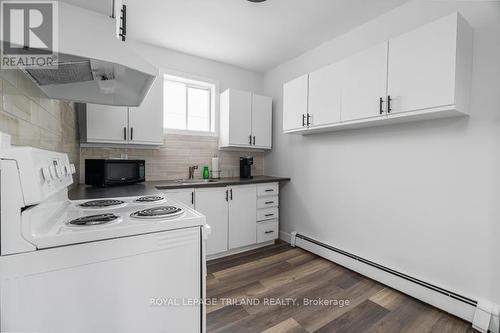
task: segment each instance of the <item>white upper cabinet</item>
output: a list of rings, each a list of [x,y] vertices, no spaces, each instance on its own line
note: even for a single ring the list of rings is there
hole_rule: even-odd
[[[342,68],[346,74],[342,82],[342,102],[341,121],[347,121],[375,117],[384,117],[385,112],[381,106],[380,99],[386,100],[387,68],[387,42],[356,54],[341,62]]]
[[[228,89],[220,95],[220,127],[219,148],[230,148],[234,147],[241,148],[248,148],[271,149],[272,131],[272,98],[259,95],[249,92],[232,89]]]
[[[86,108],[86,134],[86,141],[90,143],[124,143],[127,141],[128,131],[128,107],[122,107],[87,103]]]
[[[222,131],[227,132],[227,145],[242,146],[250,146],[251,129],[251,116],[252,94],[249,92],[230,89],[222,93],[220,99],[221,121],[221,134],[222,136]]]
[[[469,92],[460,88],[464,81],[470,81],[470,69],[472,32],[463,17],[456,13],[426,25],[418,29],[389,40],[388,89],[388,94],[391,98],[391,113],[415,111],[439,107],[456,108],[465,113],[468,105],[465,105]]]
[[[115,144],[138,145],[163,145],[163,81],[161,77],[157,77],[149,92],[139,107],[122,107],[94,104],[78,104],[77,109],[79,114],[81,141],[84,144]]]
[[[308,111],[308,97],[309,75],[307,74],[284,84],[283,93],[283,130],[285,132],[303,128],[306,124],[306,118]]]
[[[307,134],[400,122],[466,115],[468,111],[472,68],[472,29],[460,14],[454,13],[429,24],[353,55],[339,62],[284,84],[283,103],[283,132],[288,133]]]
[[[336,63],[311,73],[309,76],[309,105],[310,123],[312,127],[318,124],[329,124],[339,122],[341,117],[341,109],[342,85],[345,79],[345,74],[344,67],[340,64]]]
[[[272,148],[272,98],[265,96],[253,94],[252,107],[252,143],[255,147],[260,148]]]
[[[157,77],[147,96],[140,107],[129,107],[129,123],[130,143],[139,144],[163,144],[163,81],[161,77]]]

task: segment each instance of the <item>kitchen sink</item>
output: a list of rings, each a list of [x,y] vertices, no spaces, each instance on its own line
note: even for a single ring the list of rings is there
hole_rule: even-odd
[[[207,184],[212,183],[216,183],[220,182],[220,180],[212,179],[202,180],[204,179],[178,179],[180,180],[176,180],[170,181],[164,184],[155,186],[157,189],[161,190],[166,189],[175,188],[175,185],[194,185],[192,186]]]
[[[214,183],[219,182],[219,180],[211,179],[194,179],[188,180],[182,179],[180,180],[176,180],[175,183],[182,184],[197,184]]]

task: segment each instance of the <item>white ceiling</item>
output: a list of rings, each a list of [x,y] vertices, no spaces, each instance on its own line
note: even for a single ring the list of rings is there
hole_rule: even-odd
[[[127,34],[129,38],[183,52],[223,62],[256,71],[263,72],[297,56],[326,41],[342,34],[402,4],[408,0],[268,0],[263,3],[252,3],[245,0],[123,0],[127,7]],[[111,12],[111,0],[62,0],[64,1],[107,14]]]

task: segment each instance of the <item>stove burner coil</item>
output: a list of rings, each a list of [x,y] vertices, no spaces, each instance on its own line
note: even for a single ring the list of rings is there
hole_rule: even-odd
[[[151,196],[144,196],[139,198],[134,201],[138,202],[154,202],[163,200],[165,199],[161,196],[153,195],[149,195]]]
[[[101,200],[94,200],[83,203],[80,206],[84,208],[101,208],[115,206],[120,205],[125,203],[125,202],[121,200],[108,199],[105,199]]]
[[[131,214],[132,217],[141,218],[155,218],[170,217],[177,216],[183,213],[185,211],[182,209],[177,207],[171,206],[162,206],[158,207],[150,208],[138,211]]]
[[[101,225],[109,223],[118,219],[119,218],[117,215],[113,214],[100,214],[98,215],[94,215],[86,216],[72,220],[72,221],[68,222],[69,225],[78,226],[88,226]]]

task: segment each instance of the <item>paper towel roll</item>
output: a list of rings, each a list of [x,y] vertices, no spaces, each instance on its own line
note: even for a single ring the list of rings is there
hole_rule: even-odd
[[[5,133],[1,132],[0,133],[0,149],[7,149],[11,147],[11,136]]]
[[[220,159],[216,156],[212,158],[212,178],[220,178],[219,160]]]

